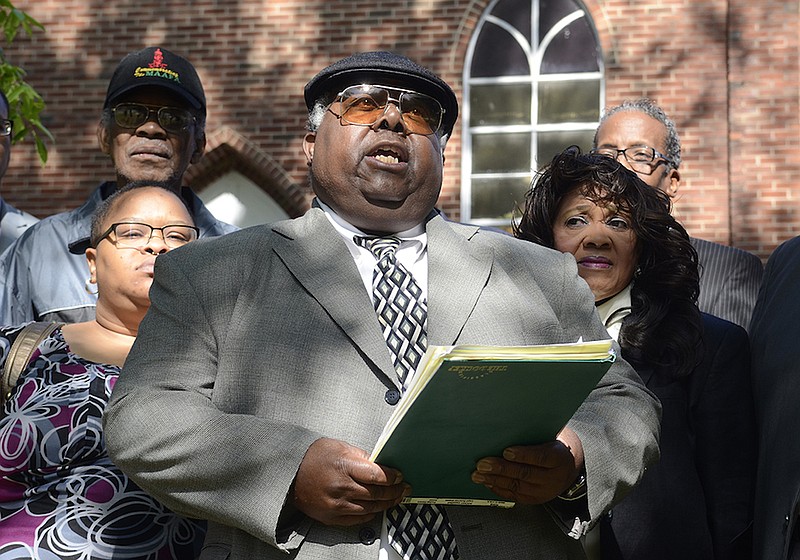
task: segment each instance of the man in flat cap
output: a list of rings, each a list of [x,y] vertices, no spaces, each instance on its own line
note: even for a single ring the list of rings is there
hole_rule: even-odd
[[[512,446],[500,457],[479,458],[471,479],[517,505],[510,509],[470,506],[398,506],[410,489],[397,470],[373,463],[368,458],[426,344],[520,345],[606,339],[589,290],[578,276],[573,258],[507,236],[445,221],[434,209],[442,183],[443,151],[459,112],[455,93],[439,77],[405,57],[385,52],[357,53],[322,70],[304,89],[310,128],[303,141],[316,202],[303,217],[196,243],[157,259],[150,307],[106,413],[106,437],[112,459],[135,480],[178,512],[210,520],[203,558],[320,559],[479,559],[584,558],[579,538],[595,519],[639,480],[645,467],[657,458],[659,406],[627,363],[618,359],[555,441],[537,446]]]
[[[92,213],[98,205],[116,190],[131,182],[146,180],[163,183],[183,197],[201,231],[201,236],[217,236],[238,229],[216,219],[190,189],[181,186],[182,177],[189,165],[199,160],[205,148],[206,101],[202,85],[195,69],[188,60],[161,47],[148,47],[125,56],[116,68],[110,81],[97,134],[101,150],[110,157],[115,167],[116,179],[99,185],[83,205],[73,210],[48,217],[27,230],[0,258],[0,324],[11,325],[33,320],[71,322],[82,322],[94,319],[96,302],[96,287],[89,282],[89,272],[84,253],[89,243]]]

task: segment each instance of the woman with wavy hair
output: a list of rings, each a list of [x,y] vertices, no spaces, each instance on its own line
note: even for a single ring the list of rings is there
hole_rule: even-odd
[[[141,489],[110,461],[104,442],[102,418],[108,399],[150,303],[149,292],[156,257],[197,238],[198,231],[184,202],[161,184],[148,183],[121,188],[98,207],[92,223],[91,246],[86,251],[89,275],[87,289],[98,293],[96,320],[60,326],[38,344],[3,403],[0,419],[0,558],[29,558],[39,560],[163,559],[188,560],[198,557],[204,534],[203,525],[178,516]],[[22,331],[22,326],[0,328],[0,369],[8,361],[11,347]]]
[[[611,157],[583,153],[575,146],[557,155],[534,179],[521,219],[514,227],[515,236],[574,255],[579,275],[587,282],[595,297],[598,312],[612,337],[619,342],[622,356],[635,367],[648,387],[663,404],[660,462],[646,473],[639,486],[600,520],[599,557],[603,560],[625,559],[716,560],[749,557],[755,468],[755,425],[749,375],[749,350],[747,334],[741,327],[699,311],[696,305],[699,282],[697,256],[683,227],[670,215],[671,203],[668,195],[647,185]]]

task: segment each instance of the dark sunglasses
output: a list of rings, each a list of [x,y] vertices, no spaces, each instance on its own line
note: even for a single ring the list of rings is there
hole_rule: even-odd
[[[178,133],[183,131],[196,122],[196,118],[190,111],[181,108],[152,106],[134,103],[122,103],[115,106],[112,110],[115,122],[119,127],[133,129],[140,127],[154,117],[160,126],[167,132]]]

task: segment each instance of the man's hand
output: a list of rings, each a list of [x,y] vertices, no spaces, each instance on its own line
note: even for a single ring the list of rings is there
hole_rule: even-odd
[[[570,487],[576,479],[583,466],[583,450],[579,439],[573,431],[565,428],[559,435],[556,441],[534,446],[512,446],[504,450],[503,457],[489,457],[480,459],[477,464],[477,470],[472,473],[472,481],[483,485],[502,498],[524,504],[542,504],[550,501]]]
[[[359,524],[369,521],[377,514],[398,504],[410,490],[410,486],[402,482],[402,474],[397,470],[380,466],[370,461],[366,452],[339,440],[323,438],[314,442],[307,451],[299,467],[293,486],[293,505],[308,516],[327,525],[338,525],[347,526]]]

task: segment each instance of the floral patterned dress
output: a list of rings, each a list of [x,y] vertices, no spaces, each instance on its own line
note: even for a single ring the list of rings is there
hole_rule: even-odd
[[[193,559],[198,556],[204,533],[203,525],[180,517],[141,490],[110,461],[106,450],[102,428],[102,416],[119,373],[119,367],[90,362],[71,353],[58,328],[35,351],[30,365],[20,378],[0,417],[0,560],[34,559],[38,560],[163,559]],[[0,368],[4,364],[10,348],[21,327],[0,328]]]

